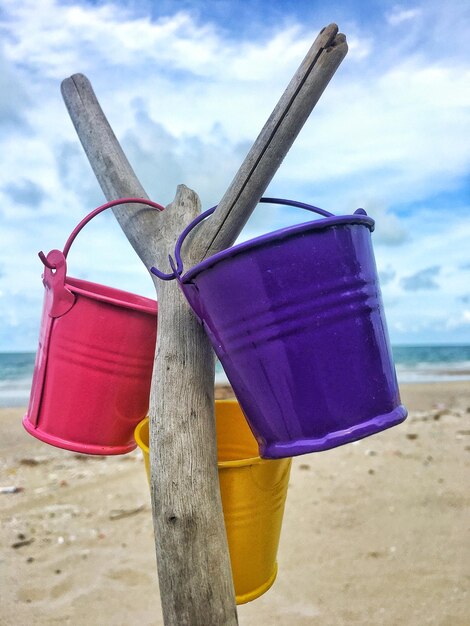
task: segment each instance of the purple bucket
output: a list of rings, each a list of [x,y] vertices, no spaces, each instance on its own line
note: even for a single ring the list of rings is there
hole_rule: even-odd
[[[400,423],[407,417],[407,411],[401,403],[391,352],[371,240],[374,222],[361,208],[354,215],[336,216],[315,207],[292,201],[264,198],[260,202],[288,204],[320,213],[324,218],[279,230],[234,246],[203,261],[182,275],[181,246],[189,231],[216,208],[204,212],[183,232],[178,241],[171,275],[152,268],[153,273],[163,279],[177,278],[188,301],[203,325],[222,364],[259,446],[261,455],[266,458],[282,458],[328,449],[366,437]]]

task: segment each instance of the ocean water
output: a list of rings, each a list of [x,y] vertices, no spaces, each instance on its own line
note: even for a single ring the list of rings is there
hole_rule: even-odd
[[[470,380],[470,345],[429,346],[393,346],[393,352],[399,383],[451,381],[456,380]],[[0,407],[27,406],[34,365],[35,353],[0,353]],[[225,374],[219,362],[216,363],[216,382],[228,382]]]
[[[403,383],[416,382],[431,382],[459,380],[470,380],[470,345],[445,345],[435,346],[429,345],[427,346],[394,346],[392,349],[397,373],[398,381]]]
[[[26,406],[28,403],[32,377],[34,368],[35,356],[35,352],[27,353],[0,353],[0,407]]]

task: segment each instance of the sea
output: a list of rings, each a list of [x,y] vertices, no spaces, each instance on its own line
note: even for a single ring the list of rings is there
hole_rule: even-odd
[[[392,346],[393,354],[399,383],[425,382],[430,383],[463,380],[470,380],[470,345],[421,345],[419,346]],[[0,352],[0,407],[26,406],[28,402],[35,359],[35,352]],[[228,382],[221,364],[217,361],[216,368],[216,383]]]

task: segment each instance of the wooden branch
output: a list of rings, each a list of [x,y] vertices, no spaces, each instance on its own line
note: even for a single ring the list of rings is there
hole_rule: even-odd
[[[150,455],[152,507],[161,598],[165,624],[178,626],[218,624],[231,626],[238,624],[228,550],[219,491],[213,398],[214,376],[214,359],[209,340],[192,315],[175,282],[167,283],[158,282],[159,304],[157,350],[153,376],[150,409]],[[145,197],[145,193],[127,160],[95,96],[88,80],[83,75],[75,75],[62,82],[62,93],[71,117],[94,172],[108,200],[126,196]],[[174,202],[162,213],[130,206],[115,211],[123,229],[146,266],[167,266],[167,256],[183,226],[199,213],[199,201],[195,193],[180,185]]]
[[[165,624],[188,625],[236,624],[237,620],[218,485],[213,397],[214,362],[211,348],[201,328],[196,324],[175,283],[161,283],[159,287],[159,328],[151,398],[150,421],[150,451],[152,506],[162,602]],[[337,33],[337,25],[331,25],[321,32],[259,136],[212,217],[197,230],[185,248],[185,259],[189,266],[232,244],[240,232],[329,81],[347,52],[345,37]],[[93,169],[108,199],[129,195],[145,197],[145,193],[132,170],[85,77],[76,75],[64,81],[62,88],[64,99]],[[161,215],[139,207],[114,209],[120,224],[146,266],[167,267],[167,254],[172,251],[177,236],[199,209],[199,202],[195,193],[180,185],[173,204]]]
[[[198,228],[188,242],[185,251],[190,247],[196,247],[201,260],[232,245],[245,224],[327,85],[347,53],[347,45],[345,36],[338,33],[338,27],[333,23],[321,31],[278,103],[249,152],[211,218]]]
[[[166,624],[197,626],[238,624],[224,523],[222,513],[217,468],[217,455],[214,410],[214,358],[212,348],[201,325],[197,323],[175,282],[165,282],[159,289],[159,307],[157,348],[151,404],[156,409],[150,436],[152,449],[156,451],[152,456],[151,472],[152,498],[156,523],[155,535],[159,565],[162,606]],[[201,205],[195,193],[183,186],[179,186],[174,204],[167,208],[171,225],[167,222],[167,247],[174,242],[182,224],[188,222],[188,207],[195,214]],[[158,264],[163,265],[164,253],[158,252]]]
[[[76,74],[62,82],[61,89],[62,95],[70,116],[89,161],[106,198],[112,200],[123,197],[148,197],[128,161],[111,127],[104,114],[88,79],[83,74]],[[153,250],[157,247],[158,236],[164,217],[155,211],[139,205],[127,205],[113,208],[115,216],[133,247],[147,268],[156,263]],[[148,247],[141,244],[144,240]]]

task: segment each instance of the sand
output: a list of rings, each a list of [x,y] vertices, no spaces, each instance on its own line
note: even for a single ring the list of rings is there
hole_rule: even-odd
[[[305,625],[466,626],[470,623],[470,553],[468,529],[470,438],[470,383],[464,382],[402,386],[402,397],[411,414],[404,424],[364,440],[326,452],[294,459],[280,544],[278,578],[271,590],[255,602],[239,607],[239,622],[245,626]],[[97,458],[78,455],[50,447],[25,434],[21,426],[22,409],[0,410],[0,487],[20,487],[16,493],[0,493],[0,624],[7,626],[53,625],[162,625],[154,556],[150,502],[142,460],[138,451],[122,457]]]

